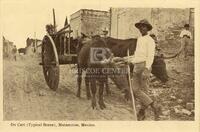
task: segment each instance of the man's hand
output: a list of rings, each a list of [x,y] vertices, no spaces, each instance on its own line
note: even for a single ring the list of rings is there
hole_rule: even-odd
[[[121,66],[120,67],[125,65],[124,59],[121,57],[115,57],[113,58],[112,59],[112,63],[117,66]]]
[[[113,57],[112,61],[116,63],[119,62],[123,61],[124,59],[121,57]]]

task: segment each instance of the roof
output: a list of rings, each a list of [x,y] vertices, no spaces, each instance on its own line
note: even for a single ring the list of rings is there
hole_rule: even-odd
[[[110,15],[108,11],[99,10],[87,9],[81,9],[79,10],[74,13],[70,15],[70,20],[74,19],[78,17],[82,14],[83,15],[89,16],[90,15],[96,15],[108,17]]]
[[[3,35],[3,43],[8,43],[12,44],[14,43],[6,39],[5,38]]]

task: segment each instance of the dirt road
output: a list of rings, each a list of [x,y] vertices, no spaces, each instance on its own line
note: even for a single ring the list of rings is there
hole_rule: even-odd
[[[91,106],[91,101],[86,99],[84,79],[82,85],[82,98],[76,98],[76,91],[77,87],[76,82],[76,74],[73,73],[70,65],[64,65],[60,66],[60,81],[58,90],[56,92],[49,89],[44,79],[42,67],[38,65],[40,61],[38,57],[30,57],[25,56],[21,57],[18,57],[18,61],[4,60],[3,65],[3,84],[4,88],[3,95],[3,99],[4,120],[134,120],[135,118],[132,112],[131,102],[126,102],[121,92],[116,87],[114,84],[110,83],[112,94],[111,96],[104,96],[104,98],[107,108],[103,110],[97,109],[93,110]],[[163,113],[160,120],[194,120],[194,107],[189,112],[185,110],[187,102],[194,104],[194,66],[193,68],[194,61],[192,57],[186,61],[182,61],[175,59],[167,61],[167,68],[170,78],[169,82],[166,84],[162,84],[157,81],[151,83],[151,93],[161,105]],[[148,112],[146,120],[152,120],[152,113]]]
[[[43,76],[42,67],[38,65],[39,63],[39,59],[32,57],[22,57],[17,62],[8,60],[4,60],[4,77],[3,81],[4,89],[4,120],[132,120],[134,119],[130,105],[124,101],[122,96],[115,86],[111,86],[113,91],[116,91],[109,97],[105,97],[105,103],[107,104],[107,108],[104,110],[100,110],[98,107],[95,111],[91,107],[91,101],[86,99],[84,83],[82,85],[82,98],[80,99],[76,97],[76,75],[70,72],[71,68],[69,65],[60,66],[61,70],[60,73],[60,82],[58,90],[55,92],[48,88]]]

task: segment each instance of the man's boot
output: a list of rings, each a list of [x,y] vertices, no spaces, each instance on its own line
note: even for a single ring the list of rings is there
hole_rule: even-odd
[[[150,104],[152,108],[154,113],[154,117],[155,121],[158,121],[159,119],[159,115],[161,111],[160,105],[159,107],[155,102],[153,102]]]
[[[138,113],[137,116],[137,120],[140,121],[144,120],[145,118],[145,108],[141,108]]]

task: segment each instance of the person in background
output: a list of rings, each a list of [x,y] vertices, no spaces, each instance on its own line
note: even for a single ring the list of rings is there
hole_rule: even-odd
[[[106,38],[108,34],[108,29],[106,28],[103,29],[103,35],[102,33],[103,37],[105,37]]]
[[[188,46],[190,45],[192,37],[191,32],[189,30],[189,26],[190,28],[189,24],[185,24],[184,27],[185,28],[181,31],[180,35],[181,39],[182,52],[184,56],[185,60],[187,58],[188,54]]]
[[[15,61],[17,61],[16,55],[17,53],[17,49],[15,44],[12,50],[13,56]]]
[[[51,24],[47,24],[46,26],[46,30],[49,35],[53,35],[54,33],[54,26]]]

